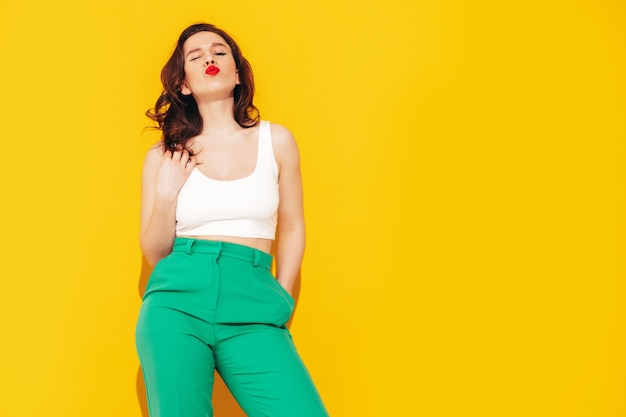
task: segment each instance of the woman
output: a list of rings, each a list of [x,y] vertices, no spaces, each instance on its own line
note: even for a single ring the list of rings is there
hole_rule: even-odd
[[[251,67],[229,34],[209,24],[195,24],[183,31],[172,55],[162,70],[163,92],[148,115],[157,122],[163,133],[162,143],[148,151],[144,165],[141,216],[141,248],[148,262],[155,266],[147,286],[137,324],[137,345],[146,384],[150,415],[154,417],[193,417],[213,415],[211,401],[214,370],[218,371],[236,399],[250,417],[315,417],[328,415],[285,326],[293,311],[294,301],[291,295],[303,256],[305,239],[299,155],[295,140],[286,128],[260,120],[252,101],[254,89]],[[272,247],[277,227],[280,238],[276,251],[276,279],[271,275]]]

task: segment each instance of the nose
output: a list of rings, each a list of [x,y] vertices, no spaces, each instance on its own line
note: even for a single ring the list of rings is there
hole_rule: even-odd
[[[206,65],[213,64],[215,64],[215,59],[212,57],[208,57],[206,61]]]

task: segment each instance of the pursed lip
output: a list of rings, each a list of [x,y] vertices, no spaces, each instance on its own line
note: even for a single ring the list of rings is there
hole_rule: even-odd
[[[220,70],[217,66],[213,65],[211,65],[206,68],[205,73],[209,75],[215,75],[219,73],[220,71]]]

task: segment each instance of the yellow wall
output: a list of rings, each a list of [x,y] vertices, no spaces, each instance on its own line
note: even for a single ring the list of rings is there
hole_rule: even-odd
[[[303,4],[289,0],[221,2],[193,1],[3,1],[0,7],[2,184],[0,415],[10,417],[142,416],[141,384],[137,384],[138,361],[134,349],[134,324],[140,301],[139,289],[146,276],[137,242],[141,162],[155,135],[141,130],[149,123],[142,115],[159,94],[159,72],[182,28],[201,19],[215,23],[235,35],[252,64],[259,84],[257,102],[264,118],[289,126],[297,137],[302,151],[309,239],[299,303],[292,328],[296,342],[333,416],[568,416],[609,417],[626,415],[625,257],[626,53],[625,5],[615,1],[397,1],[372,2],[322,0]],[[219,386],[215,406],[225,416],[240,416]]]

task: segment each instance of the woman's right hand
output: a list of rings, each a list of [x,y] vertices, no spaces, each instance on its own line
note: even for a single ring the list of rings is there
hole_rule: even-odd
[[[180,190],[196,165],[196,158],[190,155],[187,150],[177,151],[172,152],[168,150],[163,153],[158,169],[156,181],[156,196],[169,199],[177,197]]]
[[[171,252],[173,242],[175,238],[175,231],[176,221],[175,215],[178,194],[185,182],[196,165],[196,158],[192,156],[185,150],[171,152],[167,151],[163,152],[158,147],[154,147],[147,152],[143,168],[142,183],[141,220],[140,244],[145,257],[149,263],[153,265]]]

